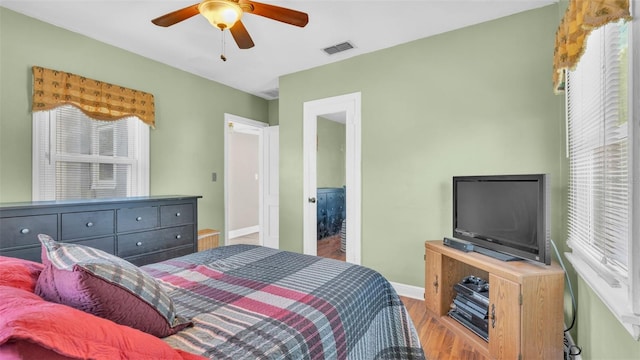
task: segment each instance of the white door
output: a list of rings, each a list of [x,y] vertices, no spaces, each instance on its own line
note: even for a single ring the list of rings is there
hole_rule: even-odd
[[[346,215],[346,261],[356,264],[361,264],[361,93],[354,93],[333,97],[305,102],[303,110],[303,196],[301,200],[303,208],[303,253],[317,256],[317,217],[316,198],[317,194],[316,161],[316,153],[317,117],[328,114],[345,113],[346,125],[346,152],[345,156],[346,170],[346,177],[345,181],[346,189],[345,199]]]
[[[271,126],[263,129],[263,142],[262,146],[263,150],[263,179],[262,183],[263,187],[263,210],[261,214],[263,217],[260,222],[263,230],[263,245],[268,247],[279,248],[279,126]]]

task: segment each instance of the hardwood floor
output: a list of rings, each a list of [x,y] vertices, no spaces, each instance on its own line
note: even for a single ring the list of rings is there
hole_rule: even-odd
[[[455,336],[450,330],[440,323],[426,311],[424,301],[400,296],[408,311],[417,331],[427,359],[448,360],[458,359],[471,360],[489,360],[480,353],[474,350],[469,343]]]
[[[259,233],[257,232],[238,237],[233,238],[228,240],[225,244],[226,245],[243,244],[255,245],[259,245]]]
[[[339,260],[346,261],[346,254],[340,250],[340,234],[322,239],[317,242],[317,255],[321,257]]]

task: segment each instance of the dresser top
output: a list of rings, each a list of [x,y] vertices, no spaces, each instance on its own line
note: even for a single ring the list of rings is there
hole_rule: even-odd
[[[0,203],[0,209],[5,210],[21,209],[27,207],[49,207],[66,206],[99,204],[122,203],[132,203],[165,200],[188,200],[202,198],[202,196],[184,195],[158,195],[156,196],[141,196],[135,197],[113,198],[91,199],[60,200],[48,201],[34,201],[22,202]]]

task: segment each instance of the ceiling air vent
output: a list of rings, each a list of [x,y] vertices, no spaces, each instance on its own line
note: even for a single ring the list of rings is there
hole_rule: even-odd
[[[355,48],[354,47],[351,43],[347,41],[333,46],[328,47],[323,49],[323,51],[329,55],[331,55],[351,49]]]

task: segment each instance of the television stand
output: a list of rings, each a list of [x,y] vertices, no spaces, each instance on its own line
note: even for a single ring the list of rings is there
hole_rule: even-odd
[[[522,259],[509,255],[493,250],[482,247],[475,245],[473,251],[499,260],[507,262],[510,261],[517,261]]]
[[[425,246],[425,304],[427,311],[432,313],[439,323],[445,326],[485,357],[491,359],[563,359],[564,290],[564,271],[556,262],[547,265],[524,261],[505,262],[476,252],[465,252],[443,245],[443,241],[426,241]],[[489,297],[488,342],[447,315],[456,293],[452,287],[467,275],[473,275],[489,281]],[[464,358],[464,354],[457,354],[459,358]]]

